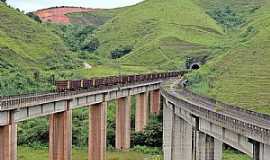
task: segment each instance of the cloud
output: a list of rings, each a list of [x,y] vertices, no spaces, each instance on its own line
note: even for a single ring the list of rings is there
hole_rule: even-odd
[[[50,7],[59,6],[75,6],[80,7],[99,8],[113,8],[126,6],[131,5],[133,5],[142,1],[144,0],[8,0],[7,3],[16,8],[18,8],[27,12]]]

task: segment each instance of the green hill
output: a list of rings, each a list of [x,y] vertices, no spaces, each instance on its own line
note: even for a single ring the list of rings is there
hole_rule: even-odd
[[[59,35],[50,27],[37,23],[20,13],[0,4],[0,25],[1,71],[3,75],[10,74],[12,68],[22,68],[28,70],[40,70],[45,71],[45,78],[49,79],[51,73],[67,74],[74,78],[86,77],[97,75],[127,73],[139,73],[147,71],[183,68],[187,57],[204,58],[208,61],[200,70],[189,75],[193,90],[226,102],[242,106],[256,111],[270,113],[269,105],[269,96],[270,90],[269,81],[270,77],[269,70],[269,38],[270,14],[267,8],[269,4],[264,0],[235,1],[229,0],[222,1],[214,0],[147,0],[134,6],[111,10],[103,10],[93,13],[84,13],[68,14],[73,23],[85,26],[89,25],[95,28],[92,36],[98,39],[100,44],[97,50],[93,52],[79,52],[80,59],[96,66],[92,69],[83,69],[69,70],[78,66],[76,55],[68,50]],[[29,82],[35,83],[32,74]],[[1,84],[2,88],[9,86]],[[117,60],[110,60],[113,56]],[[16,73],[11,77],[16,77]],[[10,81],[9,77],[5,81]]]
[[[190,0],[165,0],[147,0],[134,6],[123,8],[119,11],[115,11],[111,19],[95,31],[95,36],[100,40],[101,45],[96,52],[106,58],[111,58],[111,52],[126,55],[119,59],[123,65],[142,66],[154,67],[162,69],[169,69],[182,67],[184,61],[187,56],[209,56],[221,49],[221,45],[224,34],[222,28],[216,24],[216,22],[206,14],[204,10]],[[86,19],[91,16],[92,13],[85,14],[79,14]]]
[[[241,106],[251,110],[270,114],[270,98],[269,100],[270,92],[270,44],[270,36],[269,38],[270,30],[270,19],[269,4],[265,3],[264,6],[255,11],[254,13],[246,14],[247,23],[241,27],[238,33],[234,32],[236,35],[234,41],[238,41],[227,53],[217,57],[201,70],[191,76],[191,80],[193,84],[192,88],[197,91],[206,94],[222,101]]]
[[[63,44],[62,40],[57,36],[45,28],[45,27],[19,12],[7,7],[0,2],[0,36],[1,56],[2,62],[10,63],[10,65],[15,66],[30,68],[37,67],[44,69],[49,69],[54,67],[59,68],[62,66],[64,67],[65,61],[69,61],[68,58],[64,59],[68,54],[68,51]],[[53,66],[53,64],[49,64],[53,61],[59,61],[59,66]]]
[[[15,93],[25,91],[31,91],[35,88],[44,89],[48,89],[50,79],[52,78],[52,73],[58,70],[76,68],[79,64],[70,51],[67,50],[61,39],[41,24],[36,22],[23,14],[11,8],[0,2],[0,67],[0,86],[1,94]],[[14,83],[10,83],[11,80]]]

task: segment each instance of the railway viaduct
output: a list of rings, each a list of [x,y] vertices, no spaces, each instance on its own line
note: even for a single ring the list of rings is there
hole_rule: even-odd
[[[36,117],[49,116],[49,160],[71,160],[72,138],[71,130],[72,126],[72,110],[82,107],[89,107],[89,143],[88,160],[104,160],[106,155],[106,118],[107,102],[117,100],[116,127],[116,148],[125,150],[129,148],[130,144],[130,102],[131,96],[136,96],[136,118],[135,131],[142,131],[147,122],[149,112],[158,114],[160,109],[160,93],[162,98],[164,127],[163,136],[164,160],[222,160],[222,154],[223,144],[227,144],[253,157],[254,160],[270,160],[270,116],[245,110],[238,107],[227,105],[217,101],[204,97],[195,94],[178,86],[179,82],[177,79],[168,80],[164,79],[119,86],[112,86],[108,88],[103,88],[95,90],[84,90],[59,93],[50,93],[27,95],[23,95],[16,97],[5,97],[0,100],[0,160],[16,160],[17,144],[17,124],[22,121]],[[150,94],[150,109],[148,109],[148,97]]]
[[[116,123],[116,148],[123,150],[130,148],[130,129],[131,131],[130,120],[131,96],[136,96],[136,102],[135,131],[142,131],[147,123],[149,112],[155,114],[159,114],[160,110],[160,83],[164,80],[160,79],[158,80],[129,84],[121,86],[114,86],[88,90],[71,91],[67,92],[37,94],[29,95],[23,95],[15,97],[5,97],[1,99],[0,112],[0,160],[17,160],[17,124],[28,119],[44,116],[49,116],[49,160],[71,160],[72,146],[72,110],[82,107],[89,107],[89,131],[88,160],[105,160],[106,154],[106,118],[107,102],[116,100],[117,104]]]
[[[179,86],[179,81],[167,81],[161,88],[161,93],[163,97],[163,140],[164,160],[222,160],[222,156],[223,144],[226,144],[250,156],[255,160],[270,160],[270,116],[246,110],[235,106],[224,104],[224,103],[195,94],[190,91]]]

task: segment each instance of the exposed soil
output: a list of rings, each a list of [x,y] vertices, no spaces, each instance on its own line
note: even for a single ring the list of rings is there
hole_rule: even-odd
[[[78,7],[71,7],[63,6],[61,7],[57,7],[45,9],[39,10],[33,13],[40,17],[40,19],[44,22],[49,22],[63,24],[70,24],[70,20],[68,16],[66,16],[66,14],[71,13],[91,12],[93,12],[97,10],[97,9],[86,8]]]

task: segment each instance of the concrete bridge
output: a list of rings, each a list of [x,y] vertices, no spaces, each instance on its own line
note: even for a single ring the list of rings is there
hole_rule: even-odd
[[[131,96],[136,96],[136,114],[135,131],[142,131],[147,123],[149,111],[154,114],[159,114],[160,110],[160,83],[167,79],[166,78],[129,84],[123,85],[112,86],[95,89],[72,91],[66,92],[44,93],[40,94],[24,95],[9,97],[4,97],[0,99],[0,160],[17,160],[17,124],[28,119],[45,116],[49,116],[49,160],[71,160],[72,140],[72,110],[82,107],[89,107],[89,143],[88,160],[105,160],[106,154],[106,118],[107,102],[117,100],[116,126],[116,148],[124,150],[130,148],[130,132],[131,128],[130,123],[130,118]],[[148,102],[148,97],[150,100],[150,105]]]
[[[197,95],[187,90],[182,88],[178,85],[179,81],[168,81],[162,86],[161,93],[164,98],[163,105],[163,123],[164,127],[163,136],[163,140],[164,160],[222,160],[223,144],[227,144],[232,147],[250,156],[255,160],[270,160],[270,116],[246,110],[219,102],[218,101]]]
[[[270,160],[270,116],[249,111],[233,106],[227,105],[217,101],[204,97],[195,94],[178,86],[179,80],[176,78],[171,79],[160,79],[146,82],[132,83],[120,86],[112,86],[104,88],[55,93],[47,93],[6,97],[0,98],[0,160],[16,160],[17,156],[17,124],[28,119],[45,116],[49,116],[49,160],[71,160],[72,138],[72,110],[82,107],[89,107],[89,143],[88,160],[104,160],[106,155],[106,128],[107,102],[117,100],[116,127],[116,148],[124,150],[130,148],[130,118],[131,96],[136,96],[136,114],[135,131],[142,131],[147,123],[149,112],[159,114],[160,108],[160,91],[163,98],[164,148],[164,160],[221,160],[222,156],[223,144],[227,144],[252,157],[256,160]],[[150,102],[147,100],[150,95]]]

